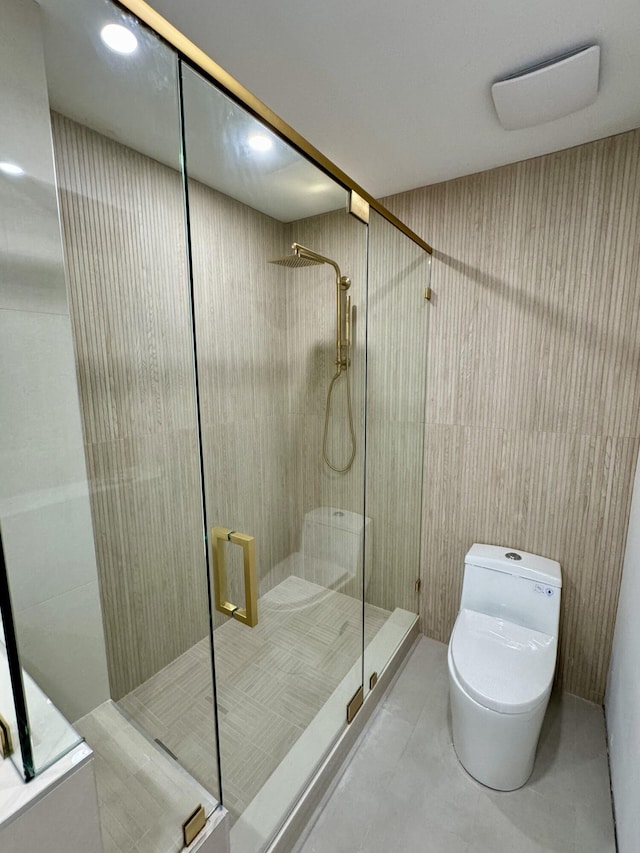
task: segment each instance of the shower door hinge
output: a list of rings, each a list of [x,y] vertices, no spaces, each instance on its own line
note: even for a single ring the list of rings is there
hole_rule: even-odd
[[[369,224],[370,214],[370,206],[368,202],[352,190],[351,190],[348,198],[347,211],[356,218],[366,224]]]
[[[419,577],[415,582],[415,592],[418,593],[420,592],[421,588],[421,580]]]
[[[424,292],[424,296],[425,300],[430,301],[432,297],[432,290],[430,287],[426,287]]]
[[[361,685],[347,705],[346,711],[347,713],[347,724],[351,723],[362,706],[363,705],[364,695],[363,686]]]
[[[203,806],[200,803],[193,812],[182,825],[184,846],[187,847],[193,842],[196,837],[206,826],[206,814]]]
[[[13,746],[10,728],[6,720],[0,714],[0,757],[5,758],[9,757],[13,752]]]

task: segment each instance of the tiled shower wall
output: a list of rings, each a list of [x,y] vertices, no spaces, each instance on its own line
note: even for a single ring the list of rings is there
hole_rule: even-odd
[[[181,182],[179,173],[55,113],[53,125],[86,450],[92,487],[92,504],[112,697],[128,693],[205,636],[207,595],[200,527],[200,502],[192,358]],[[358,452],[352,471],[343,475],[329,473],[322,460],[322,430],[326,390],[335,358],[335,284],[330,266],[294,271],[267,263],[270,258],[287,254],[294,238],[338,259],[352,279],[354,299],[365,314],[366,228],[344,212],[284,225],[196,182],[190,182],[190,197],[203,448],[209,522],[255,535],[261,594],[290,574],[292,566],[279,564],[300,547],[304,512],[322,504],[362,512],[363,468],[364,322],[357,329],[353,390]],[[342,389],[334,396],[334,452],[344,448],[344,398]],[[229,600],[240,600],[245,590],[230,586]],[[232,568],[240,551],[227,547],[227,559]],[[342,591],[360,595],[361,581]]]
[[[207,595],[201,531],[200,491],[181,179],[179,173],[56,114],[52,116],[86,452],[92,489],[92,505],[112,698],[119,699],[207,635]],[[265,260],[286,250],[285,226],[195,182],[191,187],[194,263],[205,464],[211,522],[255,534],[265,566],[289,552],[286,424],[274,414],[287,393],[286,360],[280,350],[266,353],[259,364],[252,356],[253,349],[277,340],[286,308],[275,286],[281,277]],[[279,473],[271,482],[264,478],[265,469]],[[267,326],[275,334],[259,335]],[[272,453],[283,462],[274,466]]]
[[[300,496],[297,547],[302,548],[303,514],[317,507],[330,506],[359,514],[363,512],[364,466],[364,414],[366,259],[366,227],[343,210],[294,222],[289,225],[289,245],[295,241],[337,262],[343,274],[352,279],[349,291],[356,318],[353,324],[350,378],[353,420],[356,437],[356,455],[349,471],[342,473],[333,472],[323,461],[323,436],[328,386],[335,371],[336,347],[336,275],[332,266],[324,265],[287,271],[287,349],[290,371],[289,409],[296,423],[299,487]],[[328,434],[328,457],[336,467],[345,466],[351,450],[346,401],[346,378],[344,373],[335,385],[331,403],[331,416]],[[359,571],[341,592],[356,596],[361,595],[362,575]],[[306,578],[322,584],[322,576]]]
[[[425,634],[447,642],[458,608],[465,551],[475,541],[507,545],[558,559],[564,574],[559,675],[565,689],[601,703],[609,661],[633,477],[640,436],[640,268],[640,130],[565,151],[396,196],[386,201],[392,210],[434,245],[434,293],[429,340],[426,421],[422,615]]]
[[[206,584],[203,567],[193,380],[181,182],[179,173],[54,113],[53,135],[84,436],[91,491],[91,503],[112,699],[119,699],[206,635]]]
[[[56,114],[53,124],[87,458],[92,484],[92,509],[99,567],[112,696],[119,699],[205,636],[207,599],[200,529],[199,489],[190,329],[180,176],[173,170]],[[365,226],[342,210],[284,225],[198,183],[190,183],[190,199],[203,443],[209,522],[255,535],[262,594],[293,571],[283,558],[301,548],[304,512],[319,506],[363,512],[365,335],[367,236]],[[420,475],[426,321],[424,254],[380,218],[371,225],[370,316],[370,447],[368,515],[372,518],[367,601],[390,610],[397,606],[417,611]],[[352,281],[350,292],[355,306],[353,362],[351,380],[357,451],[352,470],[341,475],[330,471],[321,458],[327,388],[335,367],[335,278],[331,266],[290,270],[267,263],[270,258],[287,254],[294,239],[336,260]],[[330,457],[343,465],[349,449],[343,377],[332,398]],[[359,571],[340,591],[360,597],[363,582]],[[230,589],[231,601],[242,596],[243,590]],[[229,563],[239,555],[227,548]]]
[[[290,238],[337,260],[343,273],[352,279],[350,290],[354,310],[351,387],[357,452],[351,471],[340,475],[330,470],[321,459],[327,388],[334,369],[335,343],[334,275],[330,266],[290,272],[289,321],[289,347],[292,377],[292,410],[301,421],[297,434],[304,438],[303,459],[302,506],[305,512],[317,506],[330,505],[367,515],[371,522],[367,529],[365,601],[391,611],[396,607],[418,612],[416,581],[419,575],[422,441],[424,422],[425,360],[430,308],[423,295],[429,281],[428,256],[372,209],[367,244],[363,224],[339,211],[290,224]],[[344,379],[340,379],[331,403],[330,458],[342,463],[348,456],[349,442]],[[358,597],[362,593],[360,572],[343,591]],[[366,477],[364,467],[365,371],[367,440]],[[363,505],[363,490],[366,479],[366,501]],[[368,279],[368,301],[365,285]]]

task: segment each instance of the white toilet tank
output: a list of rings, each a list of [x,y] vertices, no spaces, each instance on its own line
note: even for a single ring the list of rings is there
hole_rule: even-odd
[[[326,579],[324,585],[336,588],[359,574],[362,568],[366,536],[366,558],[369,565],[372,548],[372,520],[357,513],[334,507],[318,507],[306,512],[304,519],[302,538],[302,552],[305,559],[310,558],[316,563],[324,567],[331,576]]]
[[[562,584],[560,564],[552,560],[522,551],[511,550],[500,546],[473,544],[465,558],[464,578],[460,607],[498,617],[552,636],[557,636],[560,610],[560,593]]]

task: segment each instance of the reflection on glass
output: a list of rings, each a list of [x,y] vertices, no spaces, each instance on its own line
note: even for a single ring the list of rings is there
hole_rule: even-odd
[[[0,230],[13,254],[3,253],[0,283],[0,338],[3,348],[0,472],[0,514],[32,735],[35,771],[41,771],[83,736],[94,749],[103,834],[126,848],[154,853],[180,845],[182,822],[200,801],[209,814],[218,806],[219,791],[195,404],[191,326],[180,154],[177,59],[168,48],[118,8],[102,0],[42,0],[41,22],[16,32],[15,70],[24,82],[23,98],[30,104],[10,127],[22,139],[21,160],[13,150],[9,161],[24,167],[25,176],[0,176]],[[101,34],[106,25],[125,28],[135,39],[135,49],[114,51]],[[44,47],[46,79],[26,63]],[[158,680],[177,661],[181,676],[159,687]]]

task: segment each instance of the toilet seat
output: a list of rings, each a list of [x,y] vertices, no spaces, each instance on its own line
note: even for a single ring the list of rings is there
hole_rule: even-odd
[[[462,608],[458,615],[450,643],[451,657],[455,673],[463,687],[474,700],[485,707],[504,714],[520,714],[528,712],[547,699],[552,683],[556,659],[556,638],[500,618]]]

